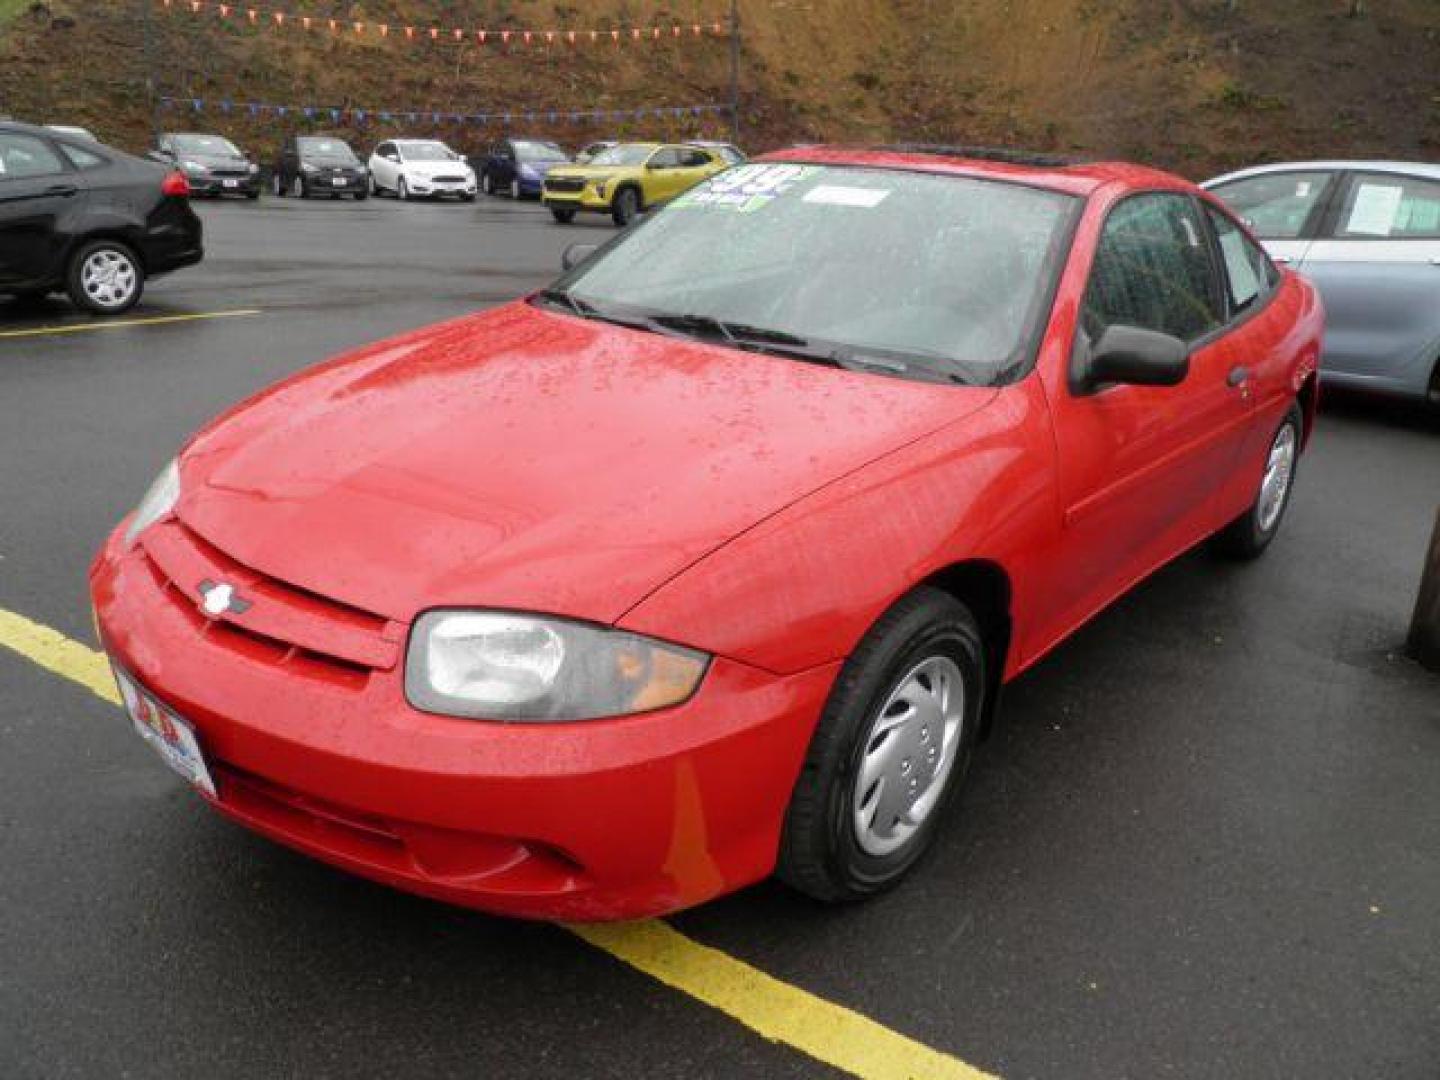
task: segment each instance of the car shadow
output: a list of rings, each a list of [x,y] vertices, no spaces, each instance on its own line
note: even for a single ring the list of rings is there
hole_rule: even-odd
[[[1331,417],[1382,424],[1402,431],[1440,432],[1440,408],[1421,401],[1372,393],[1352,389],[1326,388],[1321,392],[1320,423]]]

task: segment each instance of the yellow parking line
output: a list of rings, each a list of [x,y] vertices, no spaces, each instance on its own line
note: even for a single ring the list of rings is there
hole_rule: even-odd
[[[72,325],[31,328],[19,330],[0,331],[0,338],[16,338],[55,335],[142,326],[159,325],[242,316],[254,316],[262,313],[260,309],[238,309],[224,311],[141,318],[126,320],[100,321]]]
[[[660,919],[618,924],[565,924],[565,928],[591,945],[647,975],[727,1015],[764,1038],[788,1046],[862,1080],[995,1080],[990,1076],[956,1058],[927,1047],[860,1014],[781,981],[721,951],[688,938]],[[76,682],[107,702],[118,705],[120,700],[104,654],[16,613],[0,608],[0,645],[60,676]]]
[[[661,920],[632,923],[568,925],[568,929],[586,941],[656,979],[724,1013],[769,1040],[786,1044],[838,1069],[867,1080],[994,1080],[990,1075],[883,1026],[855,1012],[776,979],[723,952],[687,938]]]
[[[43,668],[79,684],[107,702],[119,705],[120,699],[108,662],[103,654],[52,629],[0,607],[0,644],[10,649]]]

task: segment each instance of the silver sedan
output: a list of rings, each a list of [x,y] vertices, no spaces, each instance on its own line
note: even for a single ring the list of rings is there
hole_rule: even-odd
[[[1304,273],[1317,285],[1327,310],[1327,326],[1321,377],[1328,383],[1427,399],[1440,406],[1440,165],[1365,161],[1317,161],[1260,166],[1220,176],[1203,184],[1245,220],[1276,260]]]

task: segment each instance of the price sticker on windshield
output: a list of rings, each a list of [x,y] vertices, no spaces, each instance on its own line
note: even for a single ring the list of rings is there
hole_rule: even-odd
[[[775,164],[748,164],[729,170],[675,200],[674,206],[702,206],[722,208],[742,213],[750,213],[762,209],[778,197],[786,193],[807,176],[819,170],[815,166],[779,163]]]

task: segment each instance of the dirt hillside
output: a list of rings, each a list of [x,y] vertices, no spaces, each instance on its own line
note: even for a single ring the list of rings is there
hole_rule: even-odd
[[[1440,159],[1440,0],[741,0],[741,139],[751,151],[798,141],[918,141],[1008,145],[1145,160],[1198,177],[1252,161],[1318,155]],[[259,26],[248,23],[243,2],[227,17],[190,11],[190,0],[152,0],[151,45],[146,50],[142,0],[0,0],[0,112],[27,119],[86,124],[116,144],[143,147],[152,123],[144,76],[151,70],[159,95],[207,102],[200,115],[175,107],[158,115],[161,126],[219,129],[264,156],[289,126],[349,128],[358,145],[398,133],[437,133],[464,148],[482,145],[503,127],[498,123],[343,121],[221,113],[218,101],[474,113],[537,110],[542,117],[513,126],[573,144],[594,136],[725,136],[729,120],[719,115],[550,123],[548,114],[727,102],[730,47],[723,37],[566,44],[524,46],[405,37],[403,26],[558,29],[712,24],[729,16],[725,0],[607,0],[595,3],[295,0],[260,6]],[[364,34],[271,27],[264,14],[278,7],[295,16],[367,23]],[[381,21],[394,29],[384,39],[371,29]]]

